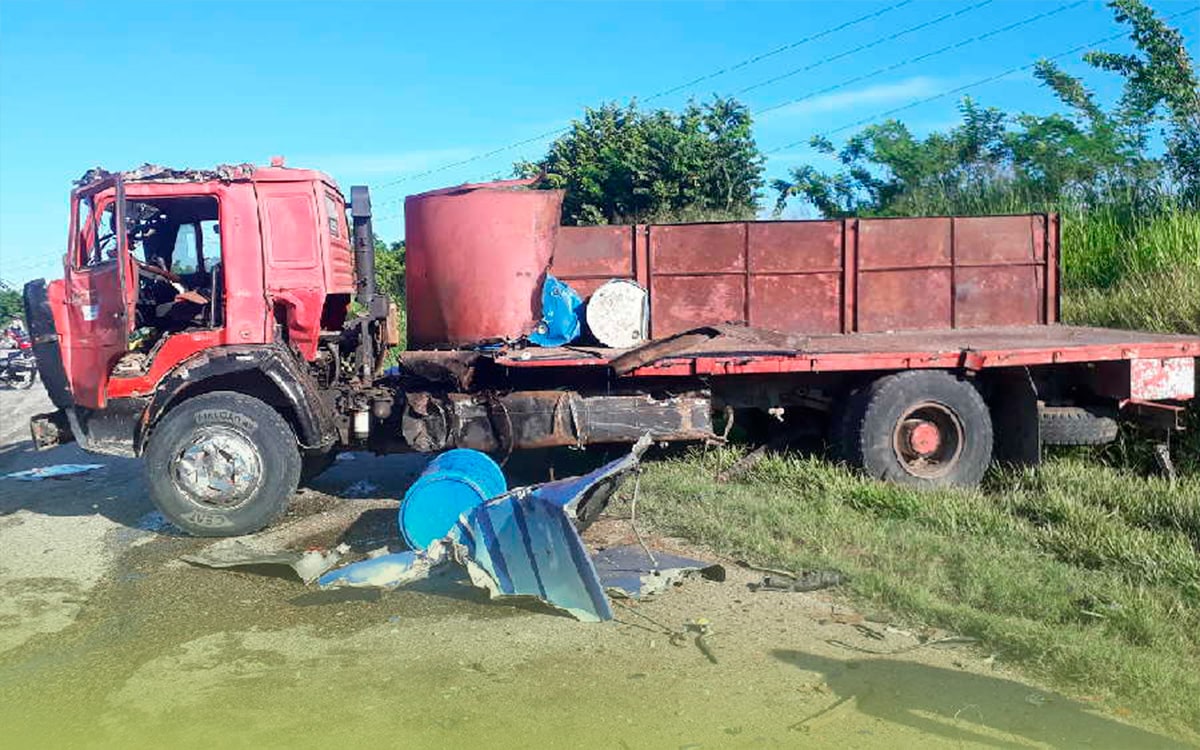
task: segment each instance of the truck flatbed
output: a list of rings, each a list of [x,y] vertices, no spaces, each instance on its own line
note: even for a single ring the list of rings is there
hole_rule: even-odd
[[[732,326],[699,329],[630,349],[577,347],[507,350],[496,356],[496,363],[513,368],[614,366],[621,376],[743,375],[748,374],[962,368],[970,370],[1004,367],[1149,359],[1190,358],[1200,356],[1200,337],[1061,325],[1033,325],[1029,326],[818,335],[791,335]]]

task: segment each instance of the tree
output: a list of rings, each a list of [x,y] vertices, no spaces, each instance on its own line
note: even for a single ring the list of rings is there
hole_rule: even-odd
[[[1045,59],[1035,66],[1034,77],[1053,92],[1066,109],[1066,113],[1009,115],[994,108],[982,108],[966,97],[960,105],[962,124],[920,140],[895,119],[867,127],[850,138],[839,152],[825,138],[814,138],[811,145],[836,157],[841,167],[830,174],[805,165],[793,169],[788,179],[774,181],[777,212],[793,197],[801,197],[827,216],[911,213],[934,204],[935,210],[965,212],[986,207],[979,197],[998,188],[1013,196],[1020,196],[1026,207],[1045,204],[1067,196],[1090,202],[1117,189],[1135,196],[1163,187],[1163,178],[1187,200],[1200,203],[1200,95],[1193,67],[1178,31],[1170,27],[1139,0],[1109,0],[1117,21],[1129,25],[1136,52],[1127,56],[1093,50],[1083,58],[1096,69],[1119,73],[1125,80],[1121,100],[1107,112],[1081,80]],[[1156,123],[1162,124],[1166,155],[1152,156],[1150,132]],[[1023,210],[1023,206],[1003,205],[1001,210]]]
[[[916,137],[902,122],[891,120],[869,126],[849,138],[839,152],[827,138],[815,137],[809,142],[818,151],[835,156],[843,168],[833,173],[823,173],[808,165],[793,168],[789,179],[775,181],[772,186],[777,192],[776,211],[781,212],[790,198],[798,196],[813,204],[823,215],[832,217],[854,214],[885,214],[901,212],[906,201],[919,190],[952,197],[972,191],[977,185],[1011,174],[1011,146],[1005,124],[1008,117],[994,108],[980,108],[968,97],[959,105],[963,123],[943,133],[934,133],[923,139]]]
[[[405,299],[406,245],[404,240],[394,241],[390,245],[375,237],[375,272],[377,289],[381,292],[389,295],[392,300],[402,306]]]
[[[520,162],[513,166],[516,175],[528,177],[544,175],[543,187],[567,189],[563,210],[564,224],[596,224],[689,218],[745,218],[755,214],[762,184],[763,158],[752,136],[752,120],[746,107],[732,99],[715,98],[702,104],[690,103],[679,114],[663,109],[645,112],[632,103],[624,107],[611,103],[586,111],[583,118],[573,123],[570,132],[553,142],[546,156],[535,162]]]
[[[9,322],[16,318],[24,319],[24,312],[22,296],[19,291],[0,285],[0,326],[7,326]]]
[[[1144,128],[1149,125],[1160,108],[1166,111],[1167,121],[1163,134],[1167,150],[1166,163],[1182,193],[1195,203],[1200,203],[1200,87],[1193,64],[1178,30],[1170,27],[1141,0],[1110,0],[1108,4],[1114,11],[1117,22],[1129,24],[1136,52],[1128,55],[1099,51],[1088,52],[1084,59],[1094,67],[1123,75],[1126,86],[1118,109],[1125,119]]]

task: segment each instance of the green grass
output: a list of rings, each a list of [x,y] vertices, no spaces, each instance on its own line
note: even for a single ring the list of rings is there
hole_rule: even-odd
[[[873,482],[817,459],[773,456],[764,460],[738,481],[720,485],[712,477],[742,453],[733,447],[650,464],[645,468],[639,511],[662,530],[704,542],[722,552],[789,569],[836,567],[851,574],[850,592],[867,606],[889,608],[899,618],[975,636],[1004,661],[1017,664],[1070,692],[1106,695],[1112,703],[1200,727],[1200,430],[1200,409],[1190,410],[1190,431],[1174,439],[1173,454],[1182,476],[1175,486],[1155,474],[1151,436],[1127,428],[1112,447],[1058,451],[1036,471],[991,471],[981,489],[924,492]],[[1067,323],[1200,335],[1200,212],[1164,195],[1107,194],[1079,200],[1037,204],[1001,183],[965,193],[912,195],[899,214],[994,214],[1052,210],[1062,213],[1063,313]]]
[[[639,512],[662,530],[701,541],[721,552],[788,569],[834,567],[851,574],[850,591],[867,605],[890,608],[902,621],[939,626],[977,637],[1003,661],[1019,664],[1058,685],[1168,718],[1200,726],[1200,519],[1200,476],[1185,477],[1174,489],[1164,479],[1144,478],[1077,458],[1059,457],[1033,472],[993,472],[980,490],[921,491],[869,481],[818,459],[774,456],[764,459],[738,481],[720,485],[712,477],[742,454],[738,449],[725,449],[649,464],[642,479]]]
[[[1168,196],[1140,202],[1129,199],[1117,199],[1091,207],[1067,202],[1056,207],[1062,214],[1061,237],[1064,287],[1070,290],[1113,287],[1138,276],[1153,279],[1178,273],[1189,274],[1194,285],[1200,271],[1200,210],[1186,208]],[[1192,306],[1192,325],[1200,325],[1194,314],[1197,308]]]

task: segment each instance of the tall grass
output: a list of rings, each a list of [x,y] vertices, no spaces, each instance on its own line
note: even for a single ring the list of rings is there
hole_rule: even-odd
[[[899,215],[989,215],[1055,211],[1062,216],[1061,235],[1064,286],[1068,292],[1092,288],[1105,289],[1132,277],[1200,272],[1200,210],[1183,202],[1171,192],[1151,188],[1115,187],[1088,190],[1049,199],[1006,179],[980,180],[963,186],[921,188],[906,193],[887,214]]]

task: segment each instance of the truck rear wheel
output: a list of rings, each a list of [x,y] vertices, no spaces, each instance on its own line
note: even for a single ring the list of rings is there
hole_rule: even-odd
[[[974,386],[942,371],[908,371],[882,377],[849,397],[834,422],[834,440],[842,458],[878,479],[917,486],[976,485],[982,478],[991,460],[993,445],[992,421],[986,404]]]
[[[255,532],[282,515],[299,481],[301,462],[296,436],[284,418],[270,406],[253,397],[229,391],[218,391],[191,398],[167,413],[151,434],[145,456],[147,480],[154,503],[172,523],[197,536],[232,536]]]

